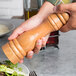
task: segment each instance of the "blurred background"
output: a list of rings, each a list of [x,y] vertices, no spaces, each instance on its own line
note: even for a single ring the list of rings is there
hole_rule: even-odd
[[[41,6],[45,0],[0,0],[0,19],[4,18],[2,19],[8,19],[9,17],[9,19],[13,17],[16,18],[25,18],[23,17],[25,14],[28,15],[26,14],[27,12],[25,11],[30,9],[28,8],[31,8],[30,12],[32,9],[34,13],[33,14],[37,13],[38,10]],[[65,1],[66,3],[70,1],[72,0],[62,0]],[[76,0],[73,0],[75,1],[76,1]],[[25,13],[25,12],[26,12],[26,13]]]

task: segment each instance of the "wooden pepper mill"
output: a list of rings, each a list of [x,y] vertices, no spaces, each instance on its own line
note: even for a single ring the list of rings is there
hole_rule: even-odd
[[[10,41],[4,45],[3,44],[2,48],[5,54],[12,63],[15,64],[19,62],[19,61],[25,57],[23,56],[27,56],[25,55],[30,51],[34,49],[35,44],[37,40],[45,36],[51,32],[59,30],[65,23],[66,25],[67,20],[68,22],[69,16],[67,13],[63,13],[61,14],[52,14],[48,16],[48,17],[43,23],[36,27],[26,32],[25,32],[19,36],[17,38]]]

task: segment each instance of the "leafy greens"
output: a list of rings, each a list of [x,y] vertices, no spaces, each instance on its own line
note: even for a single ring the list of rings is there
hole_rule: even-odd
[[[22,72],[22,68],[17,68],[18,64],[14,64],[9,61],[5,60],[7,61],[2,61],[4,62],[0,64],[0,72],[4,72],[6,76],[25,76],[25,73]]]

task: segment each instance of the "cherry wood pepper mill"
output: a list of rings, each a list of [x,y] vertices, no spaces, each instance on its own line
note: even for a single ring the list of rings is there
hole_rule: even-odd
[[[51,32],[59,30],[65,23],[66,25],[67,20],[68,22],[69,16],[67,13],[63,13],[61,14],[52,14],[48,16],[48,17],[43,23],[36,27],[26,32],[25,32],[19,36],[17,38],[10,41],[4,45],[3,44],[2,48],[5,54],[12,63],[15,64],[19,62],[19,61],[25,57],[23,56],[27,56],[25,55],[30,51],[34,49],[35,44],[37,40],[45,36]]]

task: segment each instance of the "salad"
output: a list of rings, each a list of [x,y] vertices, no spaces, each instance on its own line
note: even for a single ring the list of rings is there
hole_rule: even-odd
[[[18,64],[14,64],[7,60],[6,61],[0,62],[0,76],[26,76],[24,72],[22,72],[22,68],[17,66],[19,65]]]

